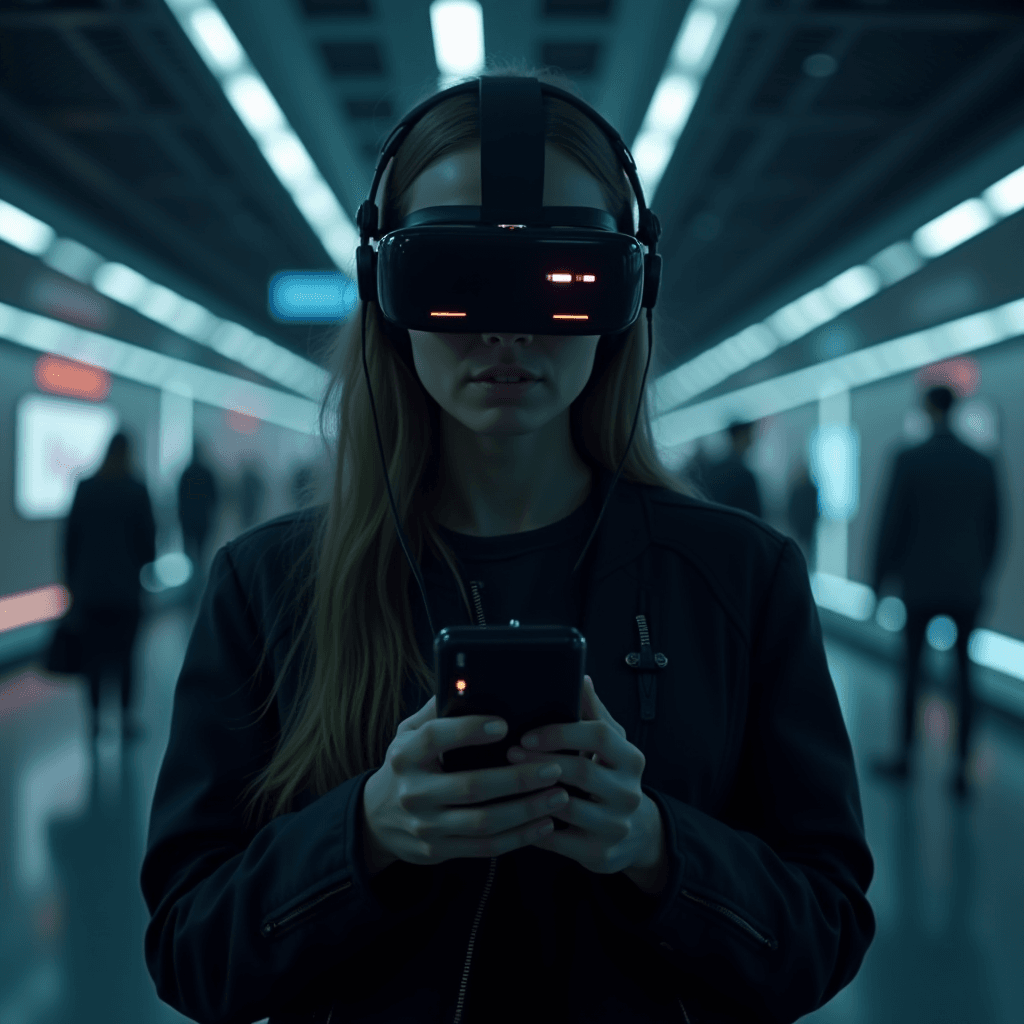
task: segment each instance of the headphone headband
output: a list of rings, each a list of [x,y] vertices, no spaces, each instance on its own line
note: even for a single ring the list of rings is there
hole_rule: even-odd
[[[475,79],[453,86],[431,97],[406,114],[390,133],[381,150],[367,201],[360,206],[357,221],[362,246],[368,244],[370,239],[380,237],[378,226],[379,213],[375,200],[380,181],[388,164],[414,126],[427,112],[446,100],[476,92],[482,102],[493,102],[494,95],[510,95],[487,89],[486,82],[500,76],[481,76]],[[563,100],[582,112],[602,131],[610,143],[635,194],[638,204],[638,227],[635,237],[654,253],[661,230],[657,217],[647,207],[633,157],[617,131],[590,105],[561,88],[542,82],[538,79],[519,76],[501,76],[505,79],[502,84],[506,88],[513,82],[531,83],[522,87],[524,92],[538,88],[542,98],[546,95]],[[481,195],[486,203],[488,197]]]

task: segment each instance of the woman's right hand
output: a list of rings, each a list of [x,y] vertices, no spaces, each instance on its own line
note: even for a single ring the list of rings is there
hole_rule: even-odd
[[[502,737],[485,733],[483,725],[493,718],[479,715],[437,717],[435,696],[420,709],[400,723],[381,768],[366,781],[363,793],[364,848],[371,875],[396,859],[419,865],[437,864],[453,858],[489,858],[520,848],[553,829],[549,799],[559,799],[555,807],[564,807],[569,797],[565,790],[552,784],[560,773],[544,776],[541,771],[557,769],[557,765],[528,763],[472,771],[444,772],[438,757],[443,752],[468,745],[494,743]],[[530,795],[481,808],[471,805],[520,793]]]

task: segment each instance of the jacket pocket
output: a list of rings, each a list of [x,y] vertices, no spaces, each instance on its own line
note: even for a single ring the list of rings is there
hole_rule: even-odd
[[[261,934],[266,938],[272,938],[291,927],[313,912],[326,900],[352,887],[353,881],[349,879],[311,897],[295,907],[277,917],[266,920],[261,927]]]
[[[695,895],[684,889],[680,891],[680,895],[711,910],[724,917],[742,930],[751,937],[766,947],[773,950],[778,948],[777,940],[763,934],[738,915],[724,906]]]

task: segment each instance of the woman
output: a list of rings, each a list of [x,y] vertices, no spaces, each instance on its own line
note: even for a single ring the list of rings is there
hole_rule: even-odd
[[[361,361],[360,309],[342,329],[324,416],[340,416],[335,477],[328,506],[294,513],[245,534],[219,550],[177,686],[170,741],[156,788],[142,886],[152,917],[146,936],[146,960],[161,997],[197,1021],[625,1021],[795,1020],[825,1002],[854,977],[875,930],[865,892],[872,877],[850,744],[828,672],[805,564],[794,544],[755,518],[690,496],[657,462],[647,413],[641,419],[584,570],[572,575],[628,440],[647,359],[647,331],[640,317],[622,350],[601,365],[598,337],[448,334],[398,330],[367,309],[367,363],[396,501],[440,622],[574,624],[589,641],[581,722],[540,730],[540,747],[490,772],[443,773],[437,756],[447,749],[491,741],[481,716],[438,720],[432,692],[432,640],[417,586],[394,530]],[[399,148],[379,198],[384,231],[423,206],[481,203],[476,99],[447,99],[423,117]],[[584,114],[547,96],[544,205],[590,205],[608,210],[632,234],[631,193],[608,142]],[[470,378],[514,363],[540,378],[515,398],[500,398]]]

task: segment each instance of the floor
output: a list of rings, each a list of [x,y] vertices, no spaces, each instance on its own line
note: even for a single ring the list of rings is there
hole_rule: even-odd
[[[144,622],[137,647],[139,713],[146,735],[122,748],[116,692],[109,691],[94,759],[87,736],[87,698],[82,684],[58,682],[28,668],[0,678],[0,817],[4,849],[0,862],[0,1018],[3,1024],[105,1024],[111,1021],[162,1024],[186,1020],[157,999],[143,960],[142,937],[148,915],[137,883],[153,790],[168,736],[173,690],[192,622],[188,608],[169,608]],[[955,748],[956,712],[949,685],[950,659],[931,659],[934,676],[919,705],[920,733],[913,780],[904,786],[875,781],[865,769],[870,757],[893,749],[897,684],[894,669],[832,639],[826,641],[829,659],[860,770],[865,823],[877,870],[869,894],[879,924],[876,938],[856,979],[826,1006],[802,1020],[822,1024],[1023,1024],[1024,1012],[1024,728],[979,709],[974,741],[973,798],[963,807],[946,790]]]

